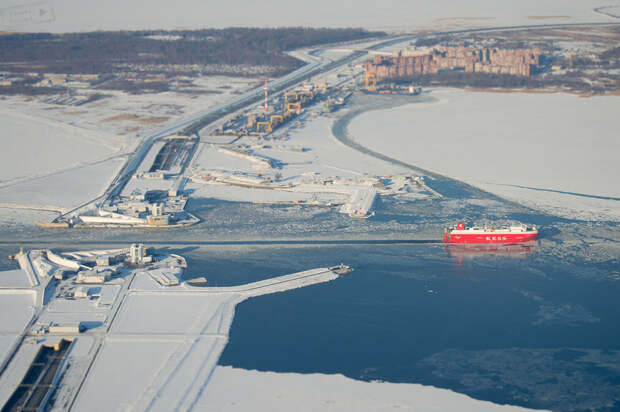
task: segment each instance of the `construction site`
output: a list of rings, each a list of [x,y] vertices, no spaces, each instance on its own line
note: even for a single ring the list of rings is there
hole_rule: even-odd
[[[297,88],[274,98],[269,97],[269,87],[268,80],[265,78],[264,91],[264,104],[259,111],[248,111],[220,125],[210,133],[211,135],[256,136],[264,137],[279,127],[298,116],[303,112],[305,108],[321,100],[328,98],[328,87],[326,81],[322,84],[308,84],[304,83]]]

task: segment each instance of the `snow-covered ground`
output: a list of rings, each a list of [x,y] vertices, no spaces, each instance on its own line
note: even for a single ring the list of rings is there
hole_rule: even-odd
[[[472,0],[466,1],[442,0],[410,2],[403,1],[380,4],[367,0],[356,2],[353,8],[349,2],[335,2],[327,0],[319,0],[311,2],[296,2],[294,8],[289,1],[281,0],[270,1],[268,8],[263,3],[244,0],[205,2],[198,0],[186,0],[181,2],[153,1],[145,8],[141,3],[116,0],[105,2],[67,0],[60,2],[44,1],[32,4],[22,0],[9,0],[3,3],[3,8],[19,6],[33,10],[30,14],[8,14],[0,23],[0,29],[10,30],[61,32],[103,30],[152,29],[189,29],[210,27],[255,26],[275,27],[287,26],[342,27],[364,27],[372,29],[397,30],[431,29],[547,23],[613,21],[613,16],[595,12],[594,8],[602,6],[618,6],[618,1],[575,0],[545,1],[535,0],[512,1]]]
[[[196,78],[195,86],[206,93],[194,95],[172,92],[153,94],[133,95],[116,91],[105,91],[106,98],[77,107],[46,103],[46,97],[0,97],[0,121],[3,126],[0,132],[0,137],[5,143],[0,153],[0,223],[25,222],[32,224],[31,214],[27,209],[49,211],[55,213],[70,210],[94,199],[101,195],[125,162],[125,154],[134,149],[142,136],[147,135],[194,113],[201,112],[225,102],[255,86],[257,82],[253,79],[211,76]],[[35,221],[50,221],[49,214]]]
[[[620,167],[617,157],[620,152],[618,113],[620,106],[620,98],[612,96],[583,98],[568,94],[486,93],[447,89],[434,89],[429,92],[437,99],[436,103],[408,105],[393,109],[365,112],[351,122],[350,131],[354,140],[371,149],[416,166],[461,180],[506,198],[549,213],[574,218],[590,220],[620,220],[620,189],[617,183]]]
[[[265,140],[247,136],[226,147],[202,144],[192,163],[193,182],[187,186],[194,190],[192,197],[216,198],[231,201],[242,201],[258,203],[302,203],[314,205],[342,205],[340,212],[358,217],[369,217],[377,194],[406,195],[410,200],[432,198],[434,193],[411,176],[411,171],[402,166],[392,164],[356,151],[336,140],[332,133],[333,116],[321,115],[321,104],[307,108],[308,112],[276,130]],[[252,186],[242,188],[238,185]]]
[[[63,212],[73,209],[102,195],[124,163],[122,159],[111,159],[105,161],[83,166],[79,166],[66,171],[51,174],[0,188],[0,207],[5,207],[18,209],[25,208]]]
[[[0,368],[4,368],[10,357],[10,354],[19,340],[21,335],[35,314],[36,292],[31,289],[25,272],[21,270],[12,270],[5,272],[0,272],[1,276],[0,289]]]
[[[0,317],[0,334],[17,334],[21,333],[34,314],[34,294],[30,289],[21,290],[21,286],[13,289],[4,285],[0,291],[0,308],[2,309]]]
[[[219,76],[204,76],[193,79],[193,94],[176,91],[170,91],[158,93],[132,94],[117,90],[87,89],[75,90],[76,94],[91,94],[97,92],[105,95],[105,98],[79,106],[70,106],[48,103],[49,97],[0,97],[0,111],[7,108],[37,117],[39,121],[50,120],[71,124],[93,131],[99,131],[110,136],[119,135],[132,141],[136,135],[143,135],[162,128],[180,118],[189,117],[194,114],[224,103],[260,84],[260,79]]]
[[[63,122],[52,119],[51,113],[48,117],[29,114],[31,110],[14,110],[7,107],[11,103],[3,102],[0,106],[0,122],[2,126],[1,136],[3,143],[0,153],[0,186],[5,186],[9,183],[65,170],[78,166],[85,165],[108,158],[124,150],[127,143],[126,138],[114,134],[91,130],[69,124],[69,121]]]
[[[45,210],[58,212],[70,209],[93,199],[102,193],[124,162],[122,154],[128,150],[129,140],[123,136],[78,126],[67,120],[58,122],[50,113],[35,114],[28,109],[14,110],[7,107],[10,103],[4,101],[0,106],[0,121],[3,125],[0,135],[4,143],[0,155],[0,208]],[[8,223],[4,218],[9,216],[3,212],[0,217],[4,223]]]
[[[401,384],[382,382],[366,382],[354,380],[341,375],[280,373],[254,371],[218,366],[215,370],[209,384],[196,405],[197,409],[213,411],[237,411],[241,410],[298,411],[376,411],[397,410],[420,411],[523,411],[530,410],[514,406],[500,405],[485,401],[476,400],[465,395],[442,389],[416,384]]]
[[[382,161],[356,151],[344,145],[334,138],[331,129],[335,118],[320,115],[321,102],[308,109],[309,113],[303,115],[301,121],[297,119],[278,129],[272,134],[277,139],[267,141],[245,136],[235,144],[249,146],[259,156],[276,160],[281,164],[278,170],[284,181],[309,172],[321,177],[336,176],[347,178],[358,178],[366,175],[410,173],[408,169]],[[250,171],[256,168],[250,161],[219,152],[216,148],[205,146],[197,155],[192,166],[197,169],[206,168],[239,171]]]

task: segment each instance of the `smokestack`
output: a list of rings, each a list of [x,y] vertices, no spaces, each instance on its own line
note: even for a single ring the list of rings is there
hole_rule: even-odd
[[[268,80],[269,79],[265,78],[264,93],[264,113],[267,114],[268,112]]]

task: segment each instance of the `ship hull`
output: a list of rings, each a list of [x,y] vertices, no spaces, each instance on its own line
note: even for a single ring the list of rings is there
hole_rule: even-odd
[[[470,259],[489,257],[496,257],[513,258],[517,259],[524,258],[535,252],[537,247],[536,242],[517,242],[515,243],[476,244],[448,243],[445,247],[449,255],[455,259],[457,263],[461,264]]]
[[[538,233],[537,231],[518,233],[487,232],[471,233],[455,233],[456,231],[444,234],[444,242],[449,243],[464,243],[468,244],[475,243],[515,243],[533,241],[537,240]]]

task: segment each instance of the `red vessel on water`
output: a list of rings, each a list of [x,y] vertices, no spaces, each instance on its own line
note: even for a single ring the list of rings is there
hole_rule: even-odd
[[[511,243],[533,241],[538,237],[538,229],[534,226],[529,226],[522,224],[511,226],[501,227],[495,228],[491,226],[477,227],[466,228],[464,222],[459,222],[454,228],[447,228],[444,234],[444,242],[449,243]]]

